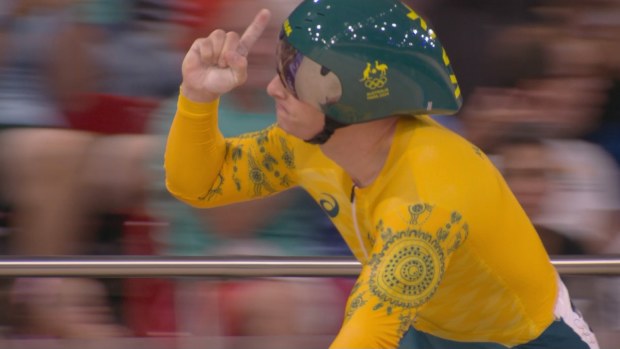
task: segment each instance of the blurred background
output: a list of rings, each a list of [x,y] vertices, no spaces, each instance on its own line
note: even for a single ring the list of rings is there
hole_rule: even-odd
[[[175,201],[164,191],[162,163],[165,137],[175,112],[182,58],[194,39],[218,27],[241,32],[262,6],[273,11],[272,25],[250,52],[248,84],[221,99],[220,125],[225,135],[235,135],[263,128],[275,122],[273,104],[264,89],[275,72],[275,47],[280,23],[299,1],[295,0],[0,0],[0,253],[6,256],[72,255],[265,256],[350,256],[346,246],[321,209],[301,190],[291,190],[265,200],[199,211]],[[433,117],[471,141],[491,156],[534,223],[550,255],[620,255],[620,0],[419,0],[407,2],[433,26],[451,58],[466,102],[458,115]],[[346,278],[192,279],[0,278],[0,348],[104,347],[109,348],[325,348],[338,330],[352,281]],[[620,277],[564,277],[576,303],[599,337],[602,349],[616,348],[620,335]]]

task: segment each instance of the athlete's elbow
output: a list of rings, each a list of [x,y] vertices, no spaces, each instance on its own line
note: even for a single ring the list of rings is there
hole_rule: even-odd
[[[188,188],[185,188],[182,186],[175,185],[174,181],[172,181],[168,178],[166,178],[165,185],[168,192],[171,196],[184,203],[191,206],[198,208],[204,208],[208,206],[205,201],[206,200],[201,200],[201,194]]]

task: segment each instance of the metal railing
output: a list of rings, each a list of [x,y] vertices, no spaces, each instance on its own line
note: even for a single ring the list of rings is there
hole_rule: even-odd
[[[61,257],[9,257],[0,258],[0,277],[172,277],[334,277],[357,276],[361,269],[360,263],[348,257],[184,257],[138,256],[93,257],[89,256],[65,256]],[[553,258],[552,262],[560,274],[574,275],[620,275],[620,257],[616,256],[565,256]]]

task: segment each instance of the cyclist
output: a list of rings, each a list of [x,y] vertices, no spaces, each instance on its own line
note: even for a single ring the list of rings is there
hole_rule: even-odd
[[[495,167],[480,149],[432,120],[428,115],[456,113],[462,104],[458,83],[446,53],[435,33],[415,11],[397,0],[305,0],[284,20],[277,49],[277,74],[266,88],[276,103],[277,124],[261,131],[227,139],[217,129],[218,98],[246,81],[248,52],[270,19],[267,9],[260,12],[242,35],[218,30],[194,42],[182,65],[183,76],[177,110],[168,138],[165,162],[168,191],[192,206],[205,208],[268,196],[295,186],[304,187],[330,217],[363,267],[349,298],[343,324],[331,348],[549,348],[598,349],[596,339],[580,315],[571,306],[569,297],[533,226]]]

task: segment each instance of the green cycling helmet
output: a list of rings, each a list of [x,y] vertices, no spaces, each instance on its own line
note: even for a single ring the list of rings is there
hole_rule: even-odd
[[[304,0],[284,21],[277,50],[277,70],[284,85],[302,101],[315,105],[340,126],[364,122],[395,115],[440,114],[455,114],[463,103],[458,83],[445,50],[425,21],[408,6],[397,0]]]

